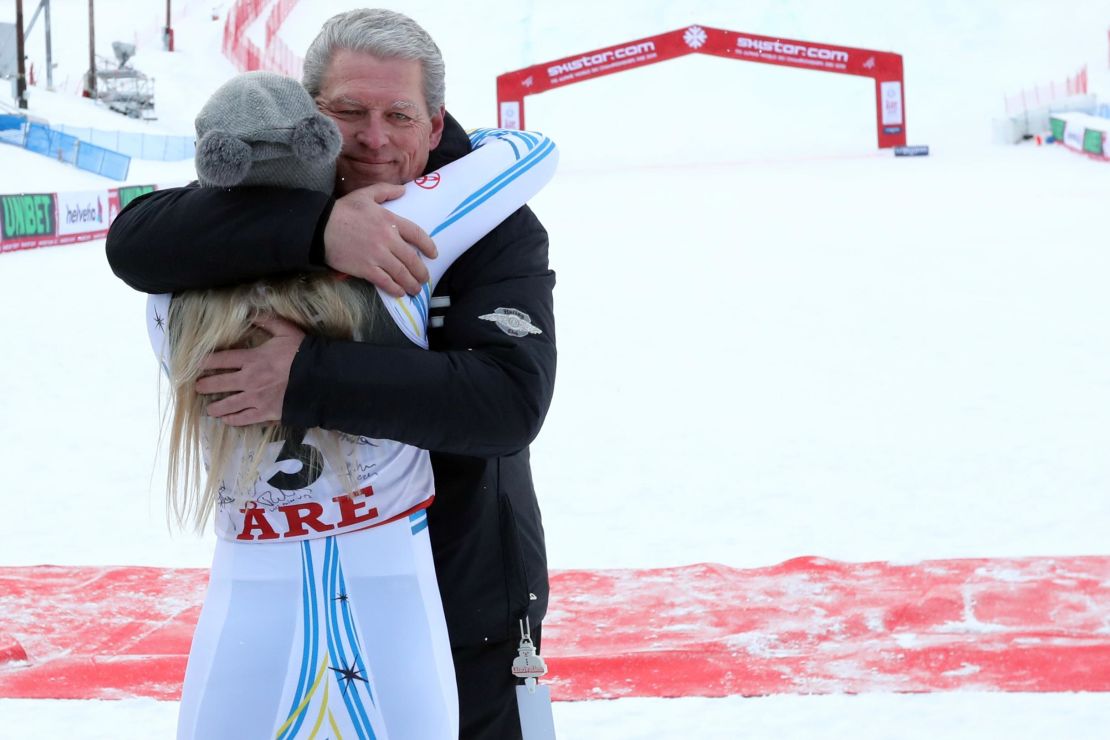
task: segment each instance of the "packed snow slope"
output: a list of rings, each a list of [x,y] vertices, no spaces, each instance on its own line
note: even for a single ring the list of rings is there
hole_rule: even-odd
[[[1041,3],[911,3],[893,20],[879,3],[851,2],[834,12],[817,3],[691,4],[680,14],[667,2],[604,5],[526,3],[486,14],[413,2],[405,7],[440,39],[450,64],[448,105],[466,124],[485,125],[494,117],[492,78],[497,71],[639,37],[689,22],[897,51],[906,56],[908,125],[911,141],[934,145],[930,159],[905,161],[873,156],[873,90],[866,80],[695,56],[598,80],[529,99],[529,123],[552,133],[562,146],[564,170],[534,204],[551,231],[558,290],[561,363],[556,401],[534,453],[555,567],[660,566],[703,561],[758,567],[805,553],[854,560],[1104,552],[1110,465],[1101,453],[1110,406],[1107,376],[1104,220],[1095,206],[1106,194],[1106,166],[1057,150],[993,148],[984,141],[1002,89],[1092,60],[1105,38],[1092,30],[1097,3],[1065,16]],[[29,317],[9,329],[16,348],[63,342],[68,356],[112,359],[79,365],[91,383],[51,382],[33,362],[9,365],[5,384],[19,435],[13,446],[20,491],[51,486],[50,415],[33,389],[52,385],[61,418],[74,413],[107,425],[114,455],[89,444],[68,452],[86,480],[123,509],[144,523],[160,486],[151,484],[156,393],[133,295],[109,276],[96,244],[36,254],[4,255],[6,315]],[[143,38],[134,63],[159,79],[159,130],[182,134],[206,93],[233,72],[218,50],[222,25],[201,2],[181,4],[174,54],[157,50],[157,25],[122,1],[98,4],[98,39]],[[58,191],[101,184],[101,178],[5,147],[0,190],[41,189],[45,170]],[[351,4],[321,1],[299,4],[281,30],[288,45],[301,52],[325,17]],[[161,549],[119,539],[74,557],[90,562],[179,562]],[[72,58],[85,37],[84,5],[55,2],[55,45]],[[34,91],[50,118],[113,117],[78,97]],[[11,556],[19,564],[53,560],[69,531],[56,526]],[[66,291],[82,310],[47,297],[24,271],[78,279],[80,290]],[[143,176],[162,182],[188,179],[187,164],[135,163]],[[203,564],[204,552],[186,547],[185,563]],[[78,73],[80,56],[56,76]],[[153,538],[164,537],[152,513]]]

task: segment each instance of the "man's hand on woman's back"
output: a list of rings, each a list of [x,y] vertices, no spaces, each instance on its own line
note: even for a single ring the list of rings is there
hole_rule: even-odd
[[[227,372],[201,377],[196,384],[196,391],[201,394],[229,393],[229,395],[208,405],[206,409],[208,415],[219,419],[232,426],[243,426],[257,423],[280,421],[292,362],[305,336],[304,332],[296,325],[281,318],[271,316],[257,319],[254,323],[271,335],[270,339],[255,348],[218,351],[208,356],[201,368],[206,371],[222,370]]]

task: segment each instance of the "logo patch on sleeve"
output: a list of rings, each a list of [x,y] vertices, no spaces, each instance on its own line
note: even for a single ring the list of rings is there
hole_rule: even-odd
[[[529,315],[516,309],[511,308],[499,307],[492,313],[479,316],[480,319],[494,322],[505,334],[516,337],[521,337],[531,334],[541,334],[542,330],[533,325]]]

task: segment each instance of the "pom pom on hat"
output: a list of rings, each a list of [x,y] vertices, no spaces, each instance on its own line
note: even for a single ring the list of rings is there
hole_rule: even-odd
[[[195,161],[198,174],[202,182],[219,187],[229,187],[240,184],[250,171],[252,163],[252,151],[250,146],[237,137],[222,131],[209,131],[197,143]]]
[[[301,160],[313,160],[325,157],[333,159],[338,156],[342,146],[342,139],[337,127],[332,120],[320,114],[316,114],[300,121],[294,126],[290,135],[290,144],[293,154]]]

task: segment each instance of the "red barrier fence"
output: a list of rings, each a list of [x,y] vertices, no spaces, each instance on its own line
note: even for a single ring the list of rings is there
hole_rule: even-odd
[[[902,565],[886,563],[844,563],[804,557],[766,568],[738,569],[712,564],[645,570],[555,571],[551,579],[551,608],[543,627],[543,652],[548,661],[553,698],[572,701],[603,698],[938,691],[1110,691],[1110,556],[1089,557],[945,560]],[[207,571],[132,567],[62,567],[0,568],[0,698],[179,698],[190,638],[200,611]]]
[[[300,0],[278,0],[267,19],[265,25],[265,39],[267,46],[272,43],[277,36],[277,32],[284,23],[290,13],[298,4]]]
[[[237,0],[228,13],[224,29],[223,52],[236,66],[239,71],[268,70],[300,79],[303,67],[303,59],[289,48],[278,35],[278,31],[299,0],[279,0],[272,5],[264,26],[264,40],[265,48],[261,48],[247,37],[247,29],[259,20],[272,0]]]
[[[261,68],[261,51],[253,42],[246,38],[246,29],[260,17],[267,0],[237,0],[226,15],[222,48],[223,52],[236,66],[240,72],[257,70]]]
[[[873,78],[875,84],[878,147],[887,148],[906,145],[906,126],[902,56],[894,53],[762,36],[695,25],[690,27],[546,62],[500,75],[497,79],[499,125],[503,128],[524,128],[524,98],[555,88],[695,53],[708,54],[732,59]]]
[[[1076,74],[1058,82],[1052,82],[1021,90],[1019,94],[1005,96],[1005,107],[1007,115],[1015,115],[1030,110],[1045,107],[1058,100],[1073,96],[1088,94],[1088,75],[1087,68],[1085,64]]]

